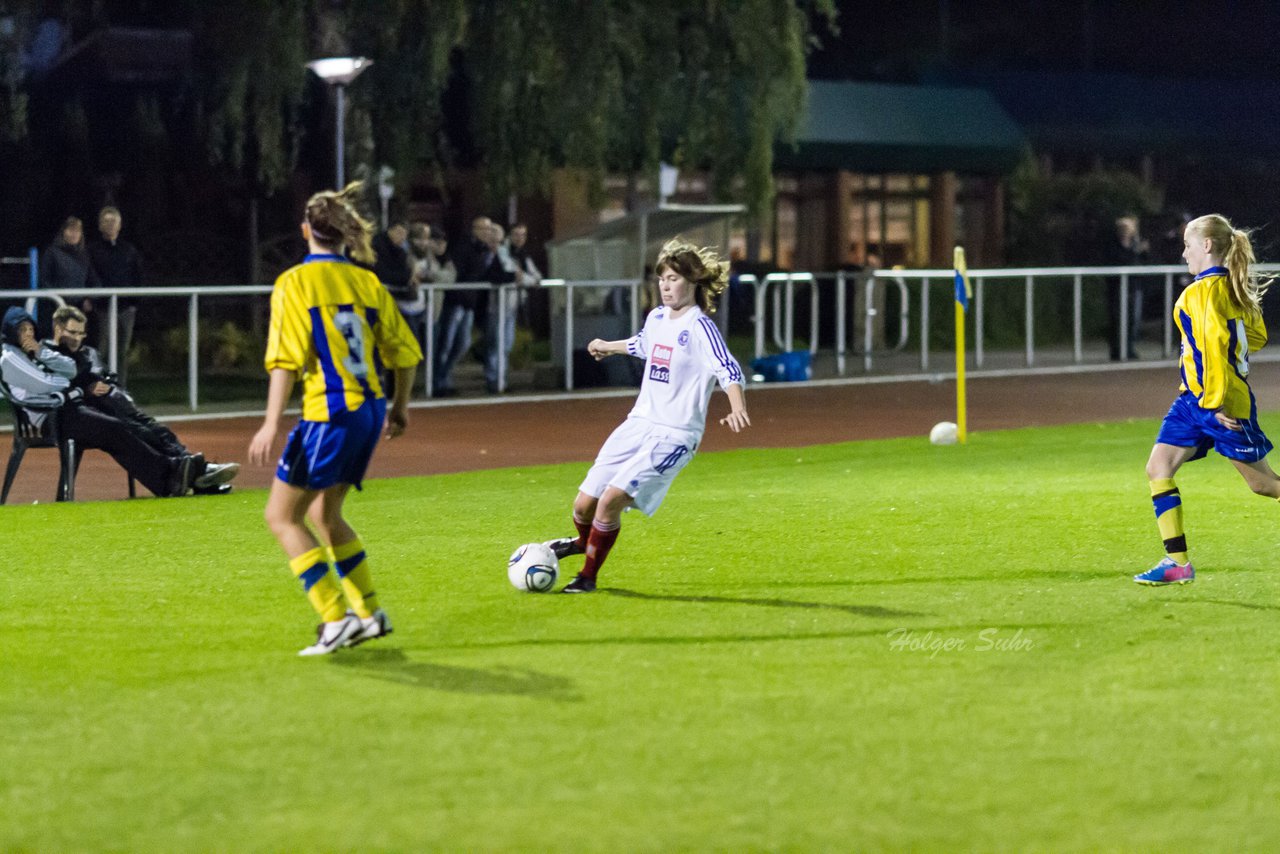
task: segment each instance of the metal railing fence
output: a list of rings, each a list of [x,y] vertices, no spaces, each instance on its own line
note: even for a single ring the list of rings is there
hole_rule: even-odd
[[[854,307],[853,318],[860,314],[863,325],[862,370],[868,374],[874,370],[876,349],[866,343],[874,340],[880,288],[893,287],[900,303],[896,339],[878,350],[882,353],[905,350],[912,340],[912,282],[918,285],[917,323],[920,371],[930,370],[930,291],[932,284],[953,281],[953,270],[885,270],[868,273],[778,273],[760,277],[740,276],[738,282],[753,288],[755,357],[766,355],[769,343],[783,352],[794,349],[797,292],[806,288],[809,308],[808,349],[815,354],[822,350],[819,320],[824,310],[819,283],[834,282],[835,340],[830,343],[838,376],[847,374],[849,354],[849,286],[861,291],[861,311]],[[1163,356],[1171,356],[1174,286],[1187,278],[1185,266],[976,269],[968,273],[973,286],[974,367],[983,368],[986,355],[986,299],[989,288],[1021,288],[1025,301],[1022,335],[1025,365],[1036,365],[1036,296],[1038,287],[1069,287],[1071,291],[1070,324],[1073,362],[1083,363],[1082,291],[1085,277],[1119,277],[1121,360],[1127,357],[1129,290],[1133,277],[1156,277],[1163,281],[1164,311]],[[186,301],[188,405],[193,412],[199,409],[199,323],[203,298],[269,296],[271,285],[45,290],[0,290],[0,301],[48,300],[59,306],[69,299],[107,300],[108,353],[103,354],[113,371],[119,366],[117,331],[119,299],[181,299]],[[427,396],[431,395],[435,364],[435,315],[444,290],[479,290],[495,294],[499,346],[503,347],[510,293],[542,287],[563,292],[564,389],[574,390],[573,357],[578,294],[593,290],[625,289],[629,297],[630,329],[639,329],[642,281],[627,279],[576,281],[547,279],[537,286],[455,283],[420,286],[427,307],[423,338]],[[507,390],[508,371],[505,357],[498,360],[498,390]],[[717,318],[722,329],[727,327],[730,298],[725,292]],[[1263,275],[1280,273],[1280,265],[1268,264],[1256,268]]]

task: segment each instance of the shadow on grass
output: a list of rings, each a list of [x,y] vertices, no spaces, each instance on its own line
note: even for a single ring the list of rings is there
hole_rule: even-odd
[[[501,667],[485,670],[414,661],[408,658],[401,649],[361,650],[332,657],[333,665],[396,684],[425,689],[465,694],[523,696],[565,702],[580,702],[582,697],[572,680],[529,670]]]
[[[547,647],[558,646],[582,646],[587,647],[622,646],[702,645],[840,640],[878,637],[885,638],[887,642],[901,633],[906,628],[898,626],[888,629],[884,627],[841,631],[744,634],[670,635],[563,638],[529,638],[447,644],[436,648],[472,649],[511,648],[529,646]],[[974,635],[983,630],[1047,630],[1062,627],[1060,623],[1001,624],[989,623],[931,626],[911,626],[910,631],[918,635],[967,633]]]
[[[891,578],[858,578],[788,581],[788,586],[799,588],[806,587],[835,587],[917,585],[971,583],[1017,583],[1053,581],[1089,581],[1112,578],[1130,578],[1123,571],[1107,570],[1055,570],[1051,573],[1034,575],[1029,572],[1021,574],[943,575],[926,577],[916,576],[906,576]]]
[[[854,605],[769,598],[747,598],[709,595],[688,595],[649,593],[611,587],[601,588],[598,592],[613,596],[646,600],[697,603],[743,605],[778,608],[833,610],[865,617],[892,618],[922,617],[927,615],[916,612],[896,610],[872,605]]]
[[[1165,602],[1179,604],[1209,604],[1224,605],[1252,610],[1269,611],[1280,611],[1280,605],[1264,604],[1228,600],[1206,599],[1167,599]]]

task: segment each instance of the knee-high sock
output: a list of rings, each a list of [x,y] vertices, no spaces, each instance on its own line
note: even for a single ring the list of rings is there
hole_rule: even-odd
[[[579,535],[578,540],[578,545],[585,549],[592,527],[592,520],[590,517],[584,518],[580,517],[577,512],[573,512],[573,523]]]
[[[352,608],[361,618],[368,619],[378,607],[377,597],[374,589],[363,543],[357,538],[347,543],[333,546],[328,552],[329,559],[335,567],[342,586],[342,590]]]
[[[1183,524],[1182,504],[1179,491],[1172,478],[1151,479],[1150,486],[1156,520],[1165,550],[1169,557],[1181,565],[1188,561],[1188,553]]]
[[[585,549],[585,562],[580,574],[592,579],[596,578],[601,567],[606,559],[620,532],[620,523],[615,522],[610,525],[605,525],[598,521],[593,521]]]
[[[324,548],[316,547],[297,557],[290,560],[290,568],[302,583],[309,600],[323,621],[332,622],[343,618],[343,612],[341,592],[331,573]]]

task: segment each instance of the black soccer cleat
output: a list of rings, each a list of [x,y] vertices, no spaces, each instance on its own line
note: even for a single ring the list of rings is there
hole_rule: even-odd
[[[570,594],[595,592],[596,588],[596,583],[595,579],[579,574],[562,589],[560,593],[566,593]]]
[[[577,538],[571,537],[549,540],[544,543],[555,555],[558,560],[575,555],[584,554],[584,549],[578,542]]]

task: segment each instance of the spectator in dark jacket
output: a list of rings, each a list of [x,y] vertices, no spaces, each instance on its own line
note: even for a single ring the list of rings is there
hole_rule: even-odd
[[[99,286],[100,282],[84,247],[83,224],[79,217],[69,216],[64,221],[56,238],[42,254],[39,263],[39,288],[44,289],[79,289]],[[80,301],[82,309],[87,313],[93,312],[92,300],[85,298]],[[42,325],[47,330],[48,322]]]
[[[1140,236],[1137,216],[1122,216],[1116,220],[1114,236],[1103,244],[1100,261],[1107,266],[1139,266],[1149,263],[1148,255],[1149,247],[1148,242]],[[1141,279],[1130,277],[1128,281],[1128,313],[1126,358],[1137,359],[1136,343],[1140,340],[1144,303],[1144,283]],[[1111,361],[1121,360],[1121,280],[1117,275],[1107,278],[1108,336]]]
[[[450,290],[445,292],[435,338],[436,349],[433,393],[437,396],[450,396],[457,393],[452,381],[452,371],[457,362],[471,346],[472,328],[478,312],[484,313],[485,304],[481,297],[487,296],[486,292],[474,290]],[[452,258],[459,283],[487,282],[497,284],[515,281],[515,275],[504,270],[492,241],[493,223],[489,217],[479,216],[472,221],[471,239],[458,242]]]
[[[133,244],[120,238],[122,219],[120,210],[108,205],[100,211],[98,224],[100,239],[90,243],[87,249],[92,268],[104,288],[129,288],[143,286],[143,274],[140,254]],[[119,385],[127,387],[128,354],[132,339],[138,307],[135,299],[119,298],[117,304],[117,331],[116,370]],[[109,304],[101,299],[97,307],[99,316],[96,333],[97,349],[105,353],[110,353]]]
[[[181,496],[191,490],[195,469],[193,456],[170,457],[151,447],[122,421],[92,408],[81,405],[84,391],[73,386],[71,378],[77,372],[72,359],[38,343],[33,318],[20,307],[11,307],[5,314],[0,330],[4,345],[0,350],[0,375],[3,379],[5,392],[14,404],[27,410],[32,423],[42,426],[46,418],[57,418],[63,436],[75,440],[79,447],[105,450],[132,476],[157,496]]]
[[[229,484],[239,472],[240,464],[207,462],[203,454],[193,454],[169,428],[139,408],[130,394],[120,387],[114,374],[109,371],[95,348],[85,345],[85,316],[73,306],[62,306],[53,313],[53,337],[43,343],[43,347],[73,360],[75,372],[71,377],[71,386],[83,392],[79,405],[95,409],[118,420],[155,450],[171,458],[193,457],[192,487],[195,494],[216,494],[230,490]],[[63,367],[62,374],[70,372]]]
[[[412,269],[407,246],[408,228],[402,221],[393,224],[385,231],[378,233],[372,238],[371,246],[376,257],[372,270],[397,302],[412,298],[410,281]]]

